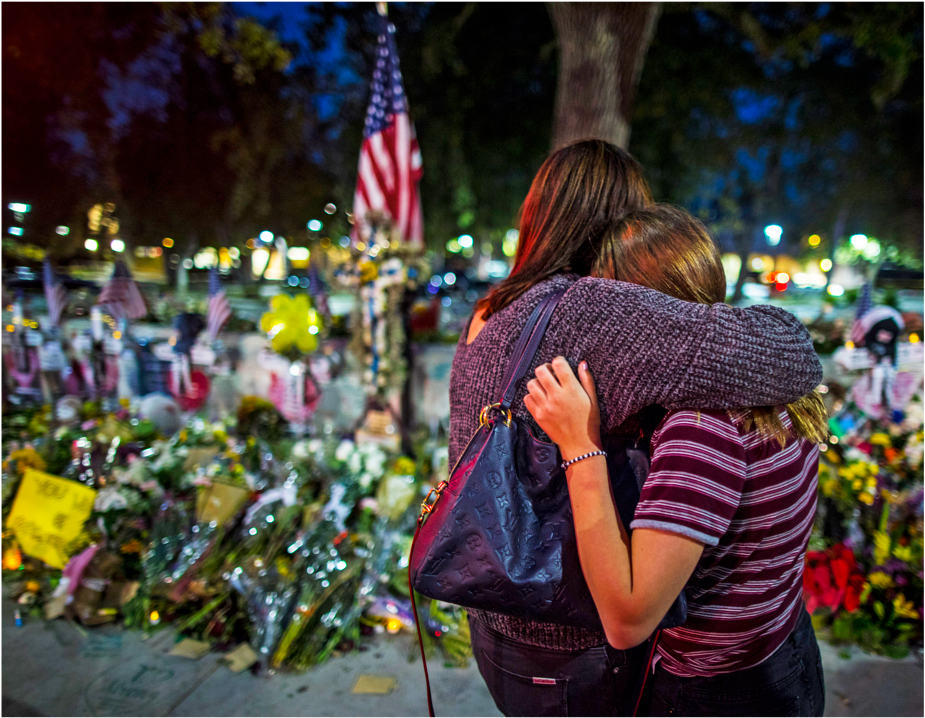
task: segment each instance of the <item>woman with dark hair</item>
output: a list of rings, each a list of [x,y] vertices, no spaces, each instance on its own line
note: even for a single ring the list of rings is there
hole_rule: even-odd
[[[687,621],[654,634],[658,659],[643,706],[643,715],[783,715],[822,716],[825,696],[820,653],[802,597],[804,558],[815,515],[819,451],[817,447],[828,436],[826,411],[820,395],[814,391],[791,405],[737,411],[678,409],[666,413],[653,436],[651,466],[630,526],[625,526],[613,503],[608,467],[600,456],[587,456],[601,449],[595,382],[586,362],[579,363],[578,378],[562,356],[537,368],[524,403],[544,431],[558,445],[564,462],[581,565],[610,645],[624,650],[645,642],[682,588],[687,592]],[[709,305],[725,300],[725,279],[718,251],[703,225],[686,213],[666,206],[629,213],[604,243],[594,274],[659,290],[677,298]]]
[[[575,365],[583,359],[593,367],[598,386],[602,432],[613,433],[639,410],[655,404],[670,408],[689,406],[718,409],[786,404],[814,390],[823,376],[807,330],[788,312],[767,306],[738,309],[719,304],[711,307],[682,301],[640,286],[589,276],[600,253],[605,234],[628,212],[651,205],[650,193],[639,166],[628,153],[603,141],[582,141],[553,153],[540,168],[521,210],[519,247],[513,272],[480,303],[460,341],[453,363],[450,386],[451,411],[450,460],[453,465],[479,424],[480,411],[495,400],[516,342],[531,313],[548,294],[565,288],[534,359],[537,366],[561,355]],[[620,710],[633,687],[642,657],[641,649],[612,649],[603,632],[510,617],[499,604],[497,612],[470,611],[473,649],[481,672],[500,710],[508,715],[611,715]],[[531,421],[523,403],[526,388],[520,387],[513,409],[519,420]]]

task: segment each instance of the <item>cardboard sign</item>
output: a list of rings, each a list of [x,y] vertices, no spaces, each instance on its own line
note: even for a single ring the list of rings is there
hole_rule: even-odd
[[[398,684],[396,679],[392,677],[369,674],[364,674],[358,678],[352,690],[352,693],[359,694],[365,693],[380,694],[389,694],[394,691]]]
[[[82,484],[29,468],[24,475],[8,518],[7,525],[15,534],[20,543],[23,552],[43,561],[53,568],[63,568],[69,558],[64,549],[79,535],[93,508],[97,492]]]

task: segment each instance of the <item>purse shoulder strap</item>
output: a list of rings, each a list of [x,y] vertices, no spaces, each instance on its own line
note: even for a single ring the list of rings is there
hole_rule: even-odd
[[[566,290],[559,290],[544,297],[531,314],[520,336],[516,345],[502,383],[503,393],[499,403],[502,411],[509,410],[513,402],[520,381],[524,376],[531,363],[542,340],[552,315],[556,307]]]

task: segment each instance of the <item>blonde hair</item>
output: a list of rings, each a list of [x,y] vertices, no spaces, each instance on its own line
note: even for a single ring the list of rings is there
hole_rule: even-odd
[[[613,279],[648,287],[673,297],[694,303],[711,304],[724,302],[726,290],[725,276],[718,249],[704,225],[684,210],[665,205],[652,206],[627,213],[605,234],[599,255],[592,269],[593,276]],[[782,448],[794,434],[815,443],[823,443],[828,437],[828,416],[821,394],[816,390],[785,407],[793,429],[784,426],[777,407],[754,407],[739,416],[745,431],[754,427],[763,435],[777,440]]]

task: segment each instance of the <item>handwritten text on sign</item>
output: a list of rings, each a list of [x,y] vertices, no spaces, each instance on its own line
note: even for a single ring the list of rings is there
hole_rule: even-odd
[[[94,506],[96,491],[79,483],[31,469],[24,474],[6,525],[15,533],[24,553],[39,559],[55,568],[63,568],[68,558],[66,548],[80,533]]]

